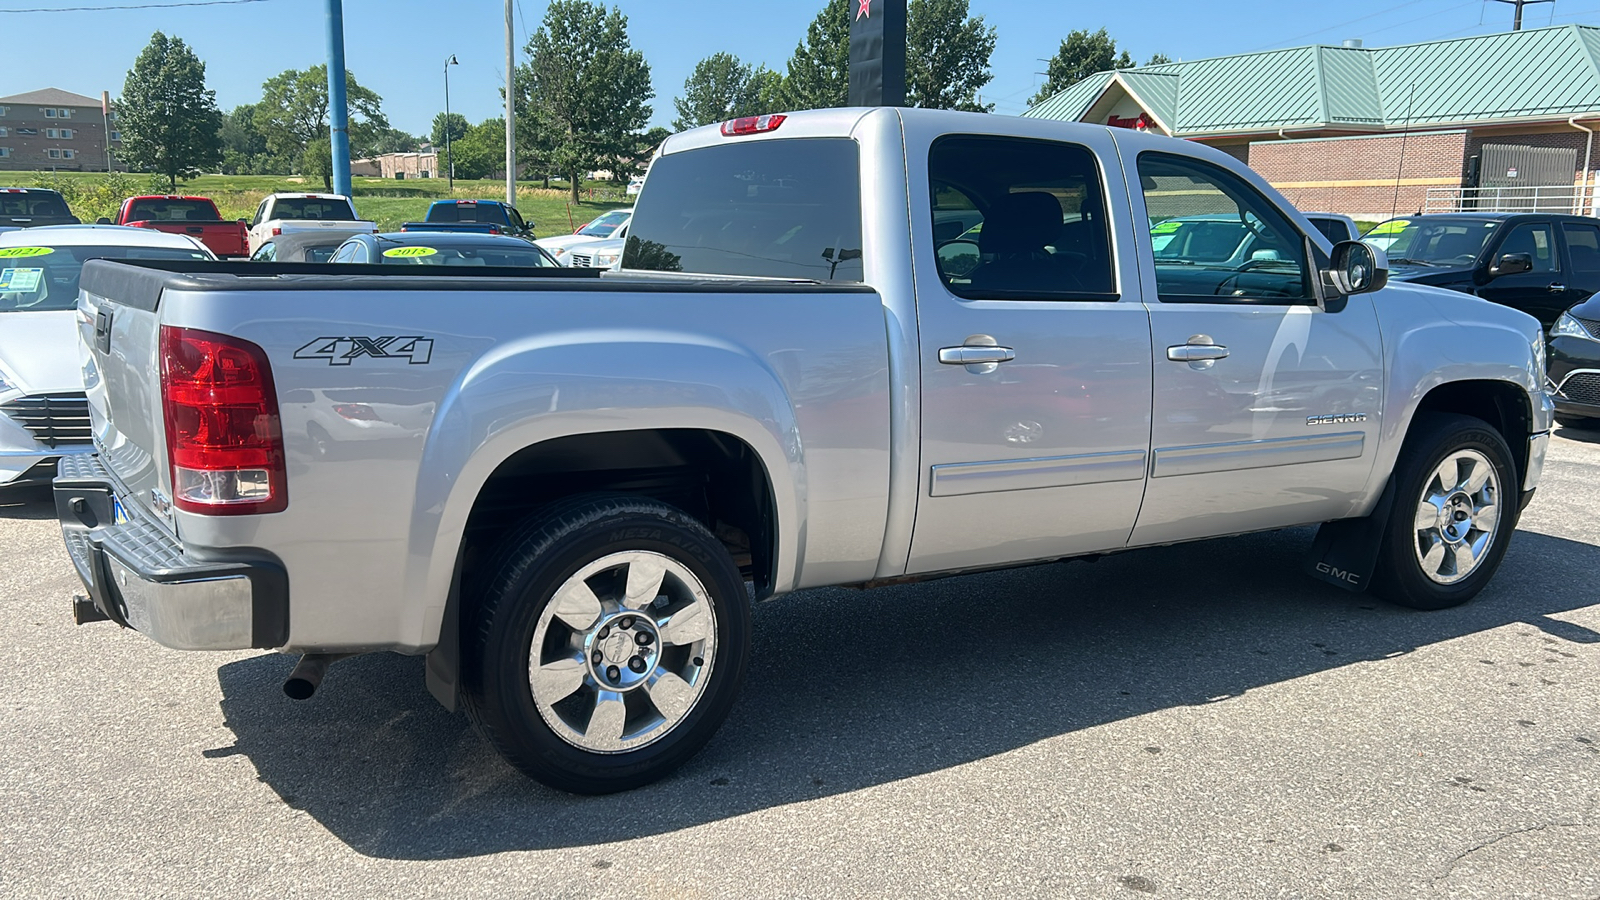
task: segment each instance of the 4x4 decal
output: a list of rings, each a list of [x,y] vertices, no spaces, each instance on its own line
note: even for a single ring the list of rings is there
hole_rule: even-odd
[[[320,337],[307,343],[295,351],[294,359],[323,359],[330,365],[350,365],[356,358],[367,357],[379,359],[406,358],[411,365],[429,364],[434,340],[418,336],[390,336],[370,337],[352,336],[348,337]]]

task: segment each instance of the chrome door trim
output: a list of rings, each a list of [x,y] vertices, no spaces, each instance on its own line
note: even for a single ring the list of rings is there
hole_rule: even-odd
[[[1162,448],[1155,449],[1152,477],[1162,477],[1220,472],[1243,469],[1261,468],[1357,458],[1363,454],[1365,434],[1358,432],[1346,432],[1295,438],[1282,438]]]
[[[1121,451],[1067,456],[936,465],[930,468],[930,496],[939,497],[1140,480],[1144,475],[1146,455],[1144,450]]]

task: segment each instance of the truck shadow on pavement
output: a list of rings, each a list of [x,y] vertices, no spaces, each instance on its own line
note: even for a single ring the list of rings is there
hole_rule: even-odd
[[[305,811],[359,853],[382,858],[437,859],[616,842],[676,830],[947,769],[1071,732],[1172,707],[1218,702],[1259,687],[1516,623],[1546,632],[1555,647],[1600,641],[1600,634],[1550,617],[1600,602],[1593,587],[1600,547],[1519,531],[1499,575],[1476,601],[1458,609],[1423,614],[1315,583],[1298,573],[1312,530],[1299,529],[1118,555],[1095,563],[1058,564],[871,591],[813,590],[758,607],[751,678],[731,718],[701,755],[663,782],[617,796],[578,797],[551,791],[511,770],[476,736],[462,715],[446,714],[424,691],[421,659],[379,653],[337,663],[314,699],[296,704],[279,691],[293,659],[269,654],[221,667],[222,709],[237,744],[205,751],[208,758],[244,754],[285,803]]]

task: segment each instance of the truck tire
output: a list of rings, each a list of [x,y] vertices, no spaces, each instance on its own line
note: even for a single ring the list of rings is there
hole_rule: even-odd
[[[1499,432],[1481,419],[1458,414],[1426,413],[1418,415],[1401,451],[1395,470],[1395,498],[1380,552],[1373,585],[1378,595],[1399,605],[1426,610],[1450,608],[1472,599],[1486,584],[1499,566],[1516,525],[1520,484],[1509,446]]]
[[[463,623],[463,687],[467,714],[484,737],[514,767],[549,786],[574,793],[603,794],[641,786],[666,775],[702,748],[727,716],[745,676],[751,640],[750,608],[743,580],[728,552],[706,527],[679,509],[653,500],[622,495],[586,495],[559,502],[541,511],[502,541],[484,571],[471,619]]]

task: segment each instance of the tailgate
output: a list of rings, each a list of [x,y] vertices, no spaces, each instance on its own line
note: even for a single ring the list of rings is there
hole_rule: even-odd
[[[132,502],[158,515],[170,527],[170,511],[163,498],[170,497],[160,385],[158,304],[163,274],[100,260],[91,260],[83,267],[78,315],[80,357],[94,438],[103,462],[119,484],[118,499],[125,504]]]

